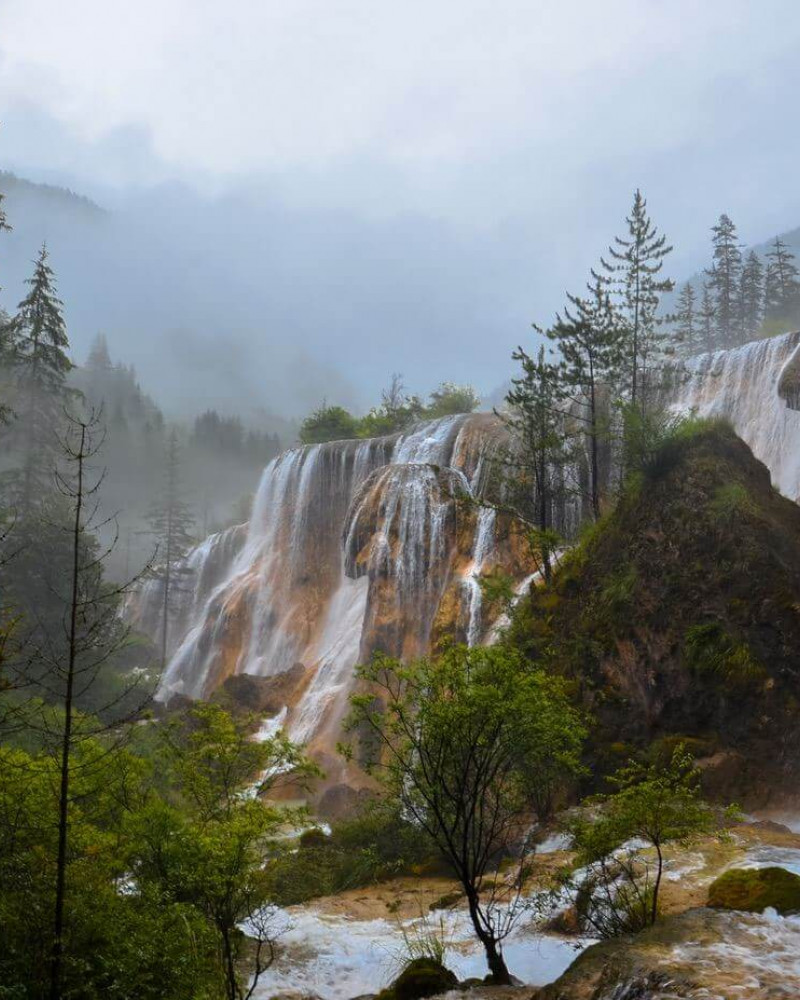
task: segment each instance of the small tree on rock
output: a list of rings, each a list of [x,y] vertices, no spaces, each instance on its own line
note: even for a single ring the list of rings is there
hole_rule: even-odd
[[[664,868],[664,847],[671,842],[687,843],[694,837],[717,830],[716,813],[703,801],[700,790],[700,775],[691,756],[680,744],[668,760],[647,765],[635,762],[620,770],[611,780],[617,790],[612,795],[598,797],[594,802],[601,807],[598,817],[577,819],[571,826],[577,866],[584,871],[583,881],[577,886],[580,915],[601,937],[609,937],[635,932],[656,922],[659,910],[659,897]],[[643,841],[655,857],[648,856],[640,846],[625,846],[631,841]]]
[[[473,929],[483,947],[494,983],[508,985],[512,981],[502,953],[502,944],[521,913],[521,895],[528,869],[531,786],[537,784],[539,762],[557,760],[568,770],[577,767],[583,730],[559,680],[529,668],[515,651],[505,648],[452,646],[437,658],[420,660],[408,665],[380,655],[358,672],[370,693],[353,697],[350,727],[369,737],[376,751],[370,768],[383,779],[389,791],[447,859],[465,893]],[[496,870],[501,858],[514,856],[515,864],[502,875]],[[548,769],[543,779],[549,783],[553,773]]]

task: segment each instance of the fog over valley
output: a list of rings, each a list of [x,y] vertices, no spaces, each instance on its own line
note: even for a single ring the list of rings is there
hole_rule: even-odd
[[[136,0],[0,0],[0,1000],[754,1000],[800,996],[800,137],[796,127],[800,32],[798,0],[573,0],[559,4],[521,0]]]

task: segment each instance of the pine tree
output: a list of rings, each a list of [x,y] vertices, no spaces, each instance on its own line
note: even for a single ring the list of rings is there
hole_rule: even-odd
[[[22,454],[22,468],[12,479],[12,495],[24,513],[29,510],[35,497],[42,497],[51,483],[54,457],[58,450],[57,429],[62,423],[64,405],[70,394],[66,380],[73,365],[67,353],[69,343],[63,313],[63,304],[56,294],[54,273],[48,262],[48,252],[44,244],[35,263],[33,276],[25,281],[31,290],[20,304],[11,325],[12,330],[17,393],[18,433]]]
[[[662,337],[659,333],[660,320],[657,315],[661,295],[672,290],[675,285],[671,279],[660,277],[665,259],[673,248],[659,232],[647,213],[647,203],[638,188],[635,193],[631,213],[626,219],[628,230],[626,237],[616,237],[613,245],[609,247],[609,259],[601,258],[601,269],[592,276],[618,296],[628,333],[627,394],[633,407],[644,407],[647,401],[644,397],[654,369],[658,363]]]
[[[155,563],[150,571],[150,575],[161,582],[162,590],[161,666],[163,671],[167,662],[169,618],[175,596],[186,587],[190,571],[185,564],[185,557],[194,542],[191,532],[194,522],[194,517],[188,504],[184,502],[180,474],[180,452],[176,430],[172,428],[168,440],[162,494],[149,512],[148,519],[158,545]]]
[[[12,232],[12,227],[9,223],[2,203],[5,197],[5,195],[0,191],[0,234],[4,232]],[[0,333],[2,333],[1,328]],[[2,290],[1,286],[0,290]]]
[[[800,307],[800,285],[799,274],[794,255],[780,238],[776,237],[771,250],[766,254],[767,264],[764,291],[764,313],[767,320],[786,320]]]
[[[579,422],[581,435],[585,434],[589,444],[590,466],[588,492],[594,519],[599,519],[601,506],[600,459],[601,444],[609,438],[608,414],[602,412],[601,391],[619,382],[625,359],[625,329],[614,310],[601,281],[597,280],[589,288],[589,297],[583,298],[568,294],[570,306],[565,309],[563,319],[560,315],[547,335],[558,344],[561,357],[559,373],[565,401],[571,404],[570,412]]]
[[[746,257],[742,271],[740,290],[740,342],[745,342],[753,338],[760,328],[763,317],[762,313],[764,294],[764,267],[758,254],[754,251],[750,251]]]
[[[694,354],[698,345],[700,330],[700,317],[698,313],[696,301],[697,297],[693,285],[688,281],[680,291],[677,304],[675,335],[681,349],[688,355]]]
[[[9,322],[7,314],[0,307],[0,368],[4,369],[9,365],[11,351],[10,349]],[[2,203],[6,196],[0,192],[0,233],[13,231],[8,221]],[[8,423],[11,418],[11,411],[4,401],[0,401],[0,425]],[[3,392],[5,396],[6,388],[3,384]]]
[[[703,351],[710,352],[715,349],[716,315],[709,281],[705,281],[703,287],[700,309],[698,315],[699,331]]]
[[[522,366],[522,375],[512,380],[512,387],[506,397],[509,410],[501,416],[511,432],[514,445],[505,461],[506,466],[503,487],[507,509],[521,521],[531,526],[533,546],[540,556],[542,575],[547,583],[551,577],[551,561],[555,540],[553,536],[552,513],[558,479],[558,470],[563,466],[565,441],[563,416],[561,408],[563,397],[560,385],[558,368],[547,359],[543,346],[534,359],[520,347],[511,357]]]
[[[712,228],[713,260],[712,267],[706,271],[714,303],[716,325],[715,330],[717,348],[727,348],[734,346],[739,339],[740,329],[740,287],[742,268],[742,258],[735,225],[726,214],[722,214],[717,224]]]
[[[86,366],[89,370],[101,372],[107,372],[113,368],[106,338],[103,333],[98,333],[93,342],[87,360]]]

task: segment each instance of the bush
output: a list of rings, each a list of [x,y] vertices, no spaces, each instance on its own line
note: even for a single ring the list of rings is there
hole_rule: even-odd
[[[446,416],[473,412],[480,404],[480,397],[471,385],[460,385],[450,382],[442,382],[439,387],[430,394],[430,403],[425,412],[425,416],[431,419]]]
[[[294,905],[316,898],[371,884],[404,873],[410,873],[432,863],[441,869],[442,863],[432,853],[428,842],[419,829],[400,816],[398,811],[381,802],[372,802],[358,816],[336,823],[329,838],[320,830],[309,830],[300,837],[300,851],[276,857],[271,863],[267,877],[276,902],[282,905]]]
[[[771,867],[760,869],[732,869],[716,879],[710,886],[708,904],[712,908],[753,912],[761,912],[768,908],[773,908],[781,915],[800,912],[800,876],[779,867]]]
[[[304,444],[315,444],[338,440],[352,439],[358,437],[358,422],[355,417],[342,407],[338,406],[328,406],[323,404],[303,421],[299,434],[300,441]]]
[[[709,674],[728,684],[740,687],[746,687],[756,684],[765,678],[765,668],[753,656],[748,645],[737,641],[732,637],[717,623],[705,623],[692,626],[687,629],[685,637],[685,649],[688,665],[697,672]]]

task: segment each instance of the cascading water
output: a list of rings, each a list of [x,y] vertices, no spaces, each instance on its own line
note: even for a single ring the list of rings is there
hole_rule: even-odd
[[[164,701],[177,692],[202,698],[234,673],[276,676],[301,663],[306,671],[298,699],[288,706],[286,721],[290,735],[320,749],[334,745],[353,685],[353,667],[378,649],[404,658],[426,653],[435,640],[448,634],[473,644],[492,638],[492,623],[484,621],[479,575],[497,566],[508,571],[521,589],[531,574],[494,509],[458,503],[457,495],[487,496],[493,463],[486,458],[504,439],[503,423],[491,414],[445,417],[402,435],[366,441],[335,442],[291,450],[272,461],[263,474],[250,523],[209,538],[188,557],[197,583],[178,608],[170,628],[178,641],[158,693]],[[796,500],[800,493],[800,333],[686,361],[669,402],[676,412],[726,417],[771,470],[777,487]],[[132,623],[156,637],[159,629],[160,589],[150,580],[131,603],[127,614]]]
[[[733,350],[704,354],[685,362],[671,402],[675,411],[685,413],[694,412],[701,417],[720,417],[729,420],[739,436],[748,443],[756,457],[770,469],[774,483],[783,494],[792,499],[800,501],[800,401],[797,388],[800,383],[800,333],[791,333],[782,336],[747,344]]]
[[[451,416],[417,427],[405,434],[376,440],[335,442],[292,450],[272,461],[263,474],[246,537],[239,528],[239,550],[232,553],[223,574],[205,572],[205,563],[220,544],[214,535],[191,554],[190,561],[205,582],[173,631],[180,635],[157,695],[165,701],[175,692],[202,698],[235,672],[267,677],[284,673],[299,662],[307,669],[299,700],[288,707],[287,728],[294,738],[321,748],[335,744],[353,685],[353,667],[377,649],[403,657],[425,654],[435,628],[474,643],[481,639],[480,588],[475,578],[485,564],[498,562],[494,511],[462,509],[457,497],[479,491],[485,453],[501,437],[501,424],[493,415]],[[156,594],[141,592],[138,604],[154,607]],[[155,636],[155,623],[140,615],[139,623]]]

